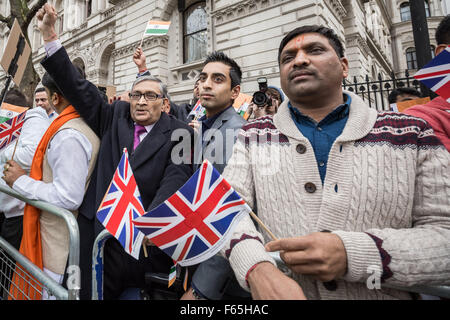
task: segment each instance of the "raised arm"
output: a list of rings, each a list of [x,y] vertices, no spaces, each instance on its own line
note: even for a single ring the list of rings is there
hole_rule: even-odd
[[[61,45],[55,30],[55,25],[57,14],[54,7],[47,3],[37,12],[38,27],[41,32],[46,48],[47,56],[41,63],[50,76],[54,79],[65,98],[66,97],[97,135],[100,137],[105,128],[109,124],[113,110],[110,105],[105,102],[101,96],[97,87],[83,77],[71,62],[65,49]]]
[[[141,47],[137,47],[133,55],[133,61],[136,65],[138,69],[138,73],[141,74],[147,71],[148,70],[146,64],[146,57]]]

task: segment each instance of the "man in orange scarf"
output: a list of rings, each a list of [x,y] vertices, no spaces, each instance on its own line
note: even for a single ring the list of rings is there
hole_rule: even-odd
[[[99,143],[99,139],[80,117],[76,111],[62,94],[51,77],[47,72],[42,80],[51,104],[59,115],[49,127],[39,144],[32,162],[30,176],[13,160],[6,162],[3,178],[9,186],[29,198],[48,202],[56,206],[72,211],[76,217],[78,208],[81,204],[96,160]],[[27,204],[24,211],[23,226],[23,234],[20,251],[24,255],[56,281],[62,283],[67,261],[69,248],[68,230],[63,219]],[[19,284],[16,276],[10,289],[10,294],[17,299],[26,298],[16,290],[17,286],[26,293],[36,295],[39,300],[40,294],[23,283]],[[45,290],[42,295],[44,299],[50,298]]]

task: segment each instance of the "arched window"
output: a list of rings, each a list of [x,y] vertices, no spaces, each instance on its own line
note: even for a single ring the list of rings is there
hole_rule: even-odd
[[[206,1],[200,1],[189,6],[183,13],[183,19],[184,23],[183,28],[183,40],[184,44],[183,49],[184,62],[187,63],[198,60],[206,57],[207,45],[207,24]]]
[[[416,52],[415,48],[408,48],[406,51],[407,70],[417,69],[417,61]]]
[[[405,2],[400,5],[400,11],[401,21],[406,21],[411,20],[411,18],[410,7],[409,2]]]

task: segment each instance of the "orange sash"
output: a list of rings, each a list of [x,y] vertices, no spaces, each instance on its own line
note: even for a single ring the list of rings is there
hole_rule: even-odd
[[[42,249],[40,227],[40,214],[41,210],[26,203],[24,211],[23,222],[23,234],[19,252],[26,257],[35,265],[43,270],[43,264]],[[35,152],[32,162],[30,173],[30,178],[41,181],[43,176],[43,162],[45,153],[49,142],[62,125],[72,119],[80,117],[73,106],[69,105],[63,111],[51,124],[43,136]],[[41,300],[41,292],[29,284],[38,281],[24,273],[22,268],[18,265],[15,270],[10,289],[10,299],[13,297],[18,300],[24,300],[28,299]],[[37,289],[41,287],[40,282]]]

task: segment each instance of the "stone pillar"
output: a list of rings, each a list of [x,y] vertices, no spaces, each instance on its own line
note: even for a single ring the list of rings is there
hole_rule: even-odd
[[[91,15],[93,15],[99,11],[100,10],[99,7],[99,0],[92,0],[91,9]]]

